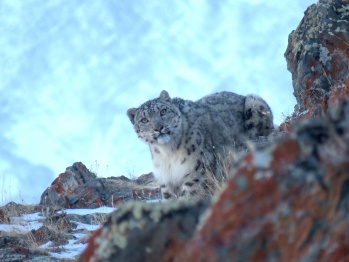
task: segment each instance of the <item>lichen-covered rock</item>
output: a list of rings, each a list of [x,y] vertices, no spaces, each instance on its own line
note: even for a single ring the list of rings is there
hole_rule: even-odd
[[[96,208],[102,206],[115,206],[121,203],[132,200],[149,200],[159,198],[159,188],[146,186],[142,187],[139,181],[144,181],[144,183],[150,184],[153,178],[151,174],[145,175],[134,181],[123,176],[119,177],[100,178],[88,170],[84,164],[78,162],[67,168],[65,172],[59,175],[46,190],[42,193],[40,203],[43,207],[45,213],[54,212],[58,207],[71,208]]]
[[[119,210],[114,212],[102,228],[96,231],[89,241],[89,245],[82,255],[80,260],[85,262],[100,261],[150,261],[154,262],[159,261],[173,261],[178,253],[183,249],[186,243],[192,236],[199,221],[199,217],[207,207],[207,202],[176,202],[163,204],[159,203],[153,204],[138,202],[133,202],[122,206]]]
[[[58,176],[52,183],[51,186],[46,189],[41,196],[40,204],[48,206],[57,206],[64,207],[69,206],[70,202],[70,196],[76,194],[76,189],[80,186],[85,184],[96,178],[96,175],[88,170],[81,162],[73,163],[73,166],[66,168],[66,171]]]
[[[290,135],[266,150],[248,154],[234,173],[233,178],[228,181],[226,188],[211,208],[205,222],[175,261],[348,261],[349,256],[349,104],[347,101],[334,119],[321,119],[301,122]]]
[[[314,4],[307,9],[304,17],[295,31],[290,34],[288,46],[285,55],[287,62],[288,68],[292,74],[294,92],[297,102],[295,114],[297,119],[307,118],[328,113],[335,110],[339,107],[339,102],[348,96],[349,92],[349,0],[319,0],[317,4]]]
[[[52,241],[52,245],[63,245],[68,243],[68,239],[66,235],[61,232],[60,232],[59,228],[55,225],[55,227],[59,230],[55,230],[49,227],[45,226],[43,226],[36,230],[31,230],[31,232],[27,234],[29,235],[29,236],[34,238],[36,244],[40,246],[50,241]]]

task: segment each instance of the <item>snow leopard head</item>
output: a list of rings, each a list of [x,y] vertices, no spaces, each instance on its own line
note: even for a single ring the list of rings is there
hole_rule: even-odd
[[[180,135],[181,123],[181,114],[178,108],[172,104],[172,100],[169,95],[167,91],[163,90],[159,97],[155,99],[147,101],[138,108],[131,108],[126,112],[131,122],[134,126],[134,128],[140,139],[149,144],[159,143],[160,144],[165,144],[175,140]]]

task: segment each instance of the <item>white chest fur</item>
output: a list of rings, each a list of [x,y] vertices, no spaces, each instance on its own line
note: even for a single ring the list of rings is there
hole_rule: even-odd
[[[169,148],[161,146],[162,147],[155,147],[151,149],[153,153],[154,174],[156,178],[160,184],[166,184],[170,183],[174,185],[179,184],[182,178],[187,174],[193,172],[196,161],[195,156],[187,154],[186,148],[179,148],[179,150],[175,150],[173,151]]]

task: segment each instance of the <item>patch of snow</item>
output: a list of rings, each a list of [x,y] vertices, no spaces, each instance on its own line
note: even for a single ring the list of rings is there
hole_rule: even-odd
[[[161,199],[149,199],[151,200],[147,200],[144,202],[151,203],[157,203],[161,202]]]
[[[117,208],[103,206],[95,209],[65,209],[64,212],[68,214],[86,215],[88,214],[101,213],[110,213],[116,210]],[[58,214],[61,214],[62,212],[63,211],[59,211]]]
[[[50,247],[50,246],[53,242],[52,241],[48,241],[48,242],[40,246],[40,248],[45,248],[43,249],[48,248]]]
[[[60,259],[70,259],[81,254],[85,248],[86,248],[87,244],[81,244],[83,243],[74,244],[75,240],[70,240],[68,244],[66,245],[59,246],[59,248],[63,248],[64,250],[64,251],[57,253],[59,252],[49,252],[51,256]]]
[[[73,233],[72,235],[77,239],[82,239],[87,236],[86,235],[85,233]]]
[[[22,218],[26,221],[35,221],[39,219],[43,219],[43,217],[40,212],[36,212],[36,213],[29,214],[25,214],[20,217]]]
[[[79,222],[73,222],[77,224],[77,226],[76,230],[83,229],[90,230],[88,231],[93,231],[99,228],[102,225],[92,225],[86,224]]]
[[[70,234],[75,237],[65,245],[55,246],[51,246],[53,243],[50,241],[40,246],[42,248],[48,251],[52,257],[60,259],[70,259],[80,255],[86,247],[88,243],[82,243],[85,238],[89,235],[87,232],[78,232]],[[13,232],[21,234],[24,234],[34,229],[36,230],[40,228],[43,224],[42,222],[44,219],[40,212],[29,214],[25,214],[21,216],[17,217],[10,217],[11,224],[0,224],[0,232]],[[102,206],[104,207],[93,209],[67,209],[63,211],[68,214],[72,214],[83,215],[99,213],[110,213],[116,210],[116,208]],[[92,225],[86,224],[79,222],[75,222],[77,226],[76,230],[83,230],[94,231],[102,225]],[[61,211],[57,213],[63,213]],[[151,202],[156,202],[155,200]]]
[[[22,221],[18,221],[17,223],[7,224],[0,224],[0,231],[5,232],[10,232],[25,233],[30,231],[39,229],[42,225],[42,223],[37,221],[26,222],[24,221],[26,223],[23,223],[23,219]],[[12,218],[11,219],[12,221]]]

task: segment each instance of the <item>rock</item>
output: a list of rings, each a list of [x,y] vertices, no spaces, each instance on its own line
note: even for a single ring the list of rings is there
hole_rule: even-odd
[[[8,224],[10,223],[10,219],[6,211],[5,211],[1,209],[0,210],[0,224]]]
[[[154,204],[138,202],[133,202],[120,207],[120,209],[111,214],[111,216],[101,229],[95,231],[94,235],[90,238],[88,247],[83,253],[80,261],[172,261],[191,237],[199,221],[200,216],[206,208],[208,204],[207,202],[193,202],[183,203],[177,202],[162,204],[158,203]]]
[[[285,53],[288,68],[292,75],[294,94],[297,100],[295,115],[296,119],[302,119],[326,114],[336,110],[343,99],[348,97],[349,91],[349,25],[349,2],[345,0],[319,0],[317,4],[311,5],[307,10],[304,17],[295,31],[290,34],[287,49]]]
[[[24,205],[16,203],[12,201],[1,207],[0,208],[0,222],[2,218],[2,215],[5,219],[5,217],[14,216],[19,216],[26,213],[31,213],[36,212],[37,208],[37,205]]]
[[[71,223],[71,222],[68,217],[62,217],[57,221],[56,226],[60,233],[61,232],[72,232],[73,229],[77,228],[77,227],[76,223]]]
[[[132,180],[124,176],[115,177],[113,176],[109,178],[111,178],[112,179],[121,181],[129,183],[133,181]]]
[[[92,214],[80,215],[74,214],[70,214],[66,215],[67,219],[70,221],[80,222],[86,224],[95,225],[99,225],[105,222],[106,221],[109,214],[101,213],[94,213]]]
[[[144,174],[140,176],[136,179],[134,180],[135,184],[140,185],[148,185],[156,183],[154,175],[151,171],[150,173],[146,174]]]
[[[31,230],[31,234],[30,232],[29,235],[34,237],[35,241],[36,244],[41,245],[42,245],[50,241],[52,241],[54,245],[63,245],[68,243],[68,239],[66,235],[61,233],[57,230],[55,230],[46,226],[43,226],[36,230]],[[55,227],[56,229],[56,224]]]
[[[160,189],[157,187],[152,187],[150,188],[136,188],[132,190],[134,200],[147,201],[152,200],[157,201],[159,202],[161,198]]]
[[[96,175],[88,170],[81,162],[73,163],[73,166],[66,168],[66,171],[58,176],[52,183],[50,187],[45,190],[42,194],[40,204],[48,206],[50,205],[55,206],[60,206],[62,207],[69,206],[72,201],[71,195],[75,195],[78,187],[87,183],[96,178]]]
[[[2,235],[0,238],[0,261],[5,262],[24,261],[33,262],[38,261],[36,262],[61,261],[55,258],[51,258],[48,253],[39,249],[29,247],[31,243],[27,236],[16,236]]]
[[[119,177],[99,178],[93,173],[88,170],[84,164],[80,163],[74,163],[73,166],[67,168],[65,173],[60,174],[52,183],[50,187],[43,192],[40,203],[42,206],[45,213],[54,212],[61,207],[68,208],[97,208],[103,206],[108,206],[112,207],[131,200],[152,200],[159,196],[159,187],[148,186],[153,180],[150,174],[141,177],[135,180],[127,179],[129,178],[123,176]]]

